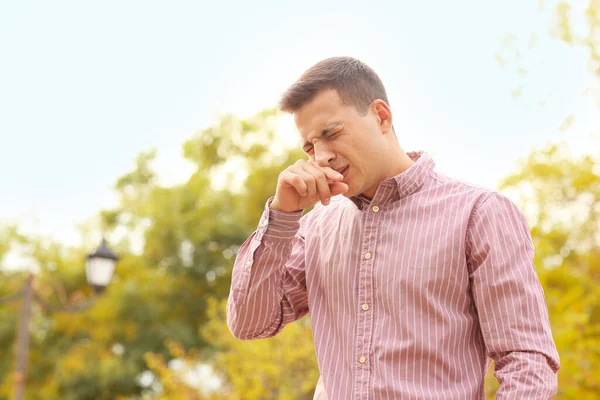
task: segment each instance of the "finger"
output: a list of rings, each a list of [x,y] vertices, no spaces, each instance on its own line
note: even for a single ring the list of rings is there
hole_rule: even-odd
[[[304,180],[301,176],[291,171],[287,171],[282,174],[282,182],[290,186],[294,187],[300,196],[307,196],[308,192],[308,188]]]
[[[319,164],[312,160],[308,162],[308,163],[318,168],[324,172],[326,176],[327,179],[333,181],[342,181],[343,179],[343,175],[335,170],[328,166],[323,166],[317,165]]]
[[[301,165],[292,167],[291,170],[293,173],[300,177],[306,186],[306,193],[303,195],[308,198],[311,202],[316,203],[318,200],[318,193],[316,183],[316,178],[311,174],[304,169],[305,164]]]
[[[328,179],[334,181],[342,181],[344,178],[342,174],[329,167],[320,167],[324,172],[327,178]]]
[[[344,183],[340,182],[336,182],[331,184],[330,183],[329,187],[331,194],[332,197],[337,195],[342,194],[348,191],[348,185]]]
[[[304,170],[311,174],[315,179],[317,192],[320,200],[323,205],[328,205],[331,195],[328,182],[327,177],[322,167],[315,166],[314,164],[308,163],[304,165]]]

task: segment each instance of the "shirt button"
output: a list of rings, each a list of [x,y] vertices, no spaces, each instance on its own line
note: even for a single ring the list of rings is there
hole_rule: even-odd
[[[365,304],[362,305],[362,309],[365,311],[367,311],[369,309],[369,305],[365,303]]]
[[[248,260],[246,263],[247,266],[251,266],[252,264],[252,260]]]
[[[362,365],[363,364],[366,362],[366,357],[364,356],[360,356],[359,361]]]
[[[377,213],[379,211],[379,207],[377,206],[373,206],[372,208],[373,212]]]
[[[370,252],[367,252],[364,256],[364,258],[368,260],[369,259],[373,256],[372,255]]]

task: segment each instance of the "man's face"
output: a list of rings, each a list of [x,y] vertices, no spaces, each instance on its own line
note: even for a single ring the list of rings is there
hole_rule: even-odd
[[[300,134],[304,151],[321,166],[328,166],[344,175],[344,181],[350,188],[344,195],[348,197],[363,193],[369,197],[373,196],[381,179],[385,160],[382,160],[382,151],[384,144],[383,135],[380,130],[376,113],[371,106],[365,116],[360,115],[356,108],[351,105],[344,105],[336,90],[328,90],[320,93],[311,101],[295,112],[295,122]]]

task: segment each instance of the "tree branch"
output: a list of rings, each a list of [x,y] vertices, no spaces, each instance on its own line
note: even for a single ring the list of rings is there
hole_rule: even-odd
[[[22,298],[24,291],[24,289],[22,289],[15,293],[15,294],[0,298],[0,304],[6,304],[14,302]]]
[[[59,305],[53,304],[49,302],[44,299],[36,292],[34,292],[34,297],[37,302],[45,309],[51,311],[58,312],[71,313],[75,313],[82,312],[90,308],[95,302],[97,298],[96,294],[92,295],[86,302],[82,304],[64,305]]]

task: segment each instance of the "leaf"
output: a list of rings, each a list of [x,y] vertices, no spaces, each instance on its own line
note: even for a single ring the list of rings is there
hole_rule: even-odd
[[[519,86],[512,90],[511,95],[512,99],[515,100],[519,98],[522,94],[523,88],[524,90],[524,85],[519,85]]]
[[[558,129],[559,131],[564,133],[565,132],[571,127],[573,123],[575,118],[573,114],[570,114],[564,119],[562,123]]]

